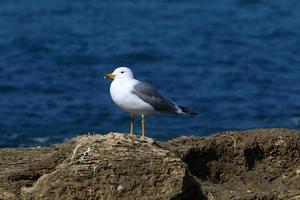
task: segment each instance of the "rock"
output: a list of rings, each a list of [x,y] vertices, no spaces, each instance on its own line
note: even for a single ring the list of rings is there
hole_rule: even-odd
[[[210,200],[217,199],[300,199],[300,133],[294,130],[282,129],[257,129],[243,132],[225,132],[206,137],[181,137],[165,142],[158,142],[148,138],[144,140],[139,138],[117,133],[112,133],[104,135],[80,136],[61,144],[40,148],[22,148],[0,149],[0,199],[123,199],[170,199],[174,200],[187,199],[206,199]]]
[[[171,152],[158,147],[155,142],[151,139],[142,140],[136,137],[131,138],[130,136],[116,133],[106,135],[80,136],[66,143],[49,148],[9,149],[1,149],[2,162],[0,175],[1,189],[7,193],[1,198],[12,198],[19,197],[23,199],[131,199],[198,199],[201,194],[200,189],[196,182],[187,169],[187,165],[183,162]]]
[[[300,133],[294,130],[282,129],[258,129],[254,130],[241,132],[226,132],[215,135],[200,138],[196,137],[183,137],[175,139],[165,143],[160,143],[161,147],[175,153],[179,157],[187,164],[191,173],[197,180],[201,184],[201,188],[205,196],[209,199],[300,199],[300,177],[299,173],[300,165]]]

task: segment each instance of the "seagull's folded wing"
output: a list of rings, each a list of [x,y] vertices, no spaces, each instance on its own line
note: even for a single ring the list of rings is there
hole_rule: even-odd
[[[176,114],[178,109],[178,106],[173,102],[169,99],[163,96],[149,84],[148,83],[140,82],[135,85],[134,86],[132,92],[134,94],[147,103],[154,107],[155,110],[159,112],[169,113]]]

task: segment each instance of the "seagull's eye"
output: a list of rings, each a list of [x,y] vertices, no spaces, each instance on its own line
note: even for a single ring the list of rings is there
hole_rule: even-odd
[[[124,72],[125,71],[121,71],[122,75]]]

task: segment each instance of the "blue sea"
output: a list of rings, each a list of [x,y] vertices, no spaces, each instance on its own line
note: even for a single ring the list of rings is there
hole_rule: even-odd
[[[132,68],[137,79],[151,83],[163,94],[178,103],[189,107],[199,114],[195,117],[183,116],[147,116],[146,135],[159,140],[165,140],[184,135],[208,135],[219,131],[274,127],[300,128],[300,1],[296,0],[193,0],[189,1],[171,0],[150,1],[144,0],[101,1],[97,0],[1,0],[0,5],[0,147],[44,146],[62,142],[78,135],[90,133],[106,133],[112,131],[129,132],[129,116],[113,103],[109,94],[110,81],[102,79],[105,74],[111,72],[118,66],[128,66]],[[141,132],[139,127],[136,132]]]

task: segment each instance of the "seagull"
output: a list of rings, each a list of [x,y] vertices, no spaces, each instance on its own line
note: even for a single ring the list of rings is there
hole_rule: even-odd
[[[126,67],[118,67],[111,73],[106,74],[104,78],[111,79],[113,80],[110,86],[110,94],[113,101],[122,109],[130,114],[130,134],[132,137],[134,130],[134,117],[141,115],[142,138],[144,138],[145,132],[145,115],[153,115],[162,113],[164,114],[187,115],[196,115],[197,113],[193,112],[188,108],[177,104],[168,98],[162,95],[148,83],[142,82],[134,78],[133,72],[130,68]]]

